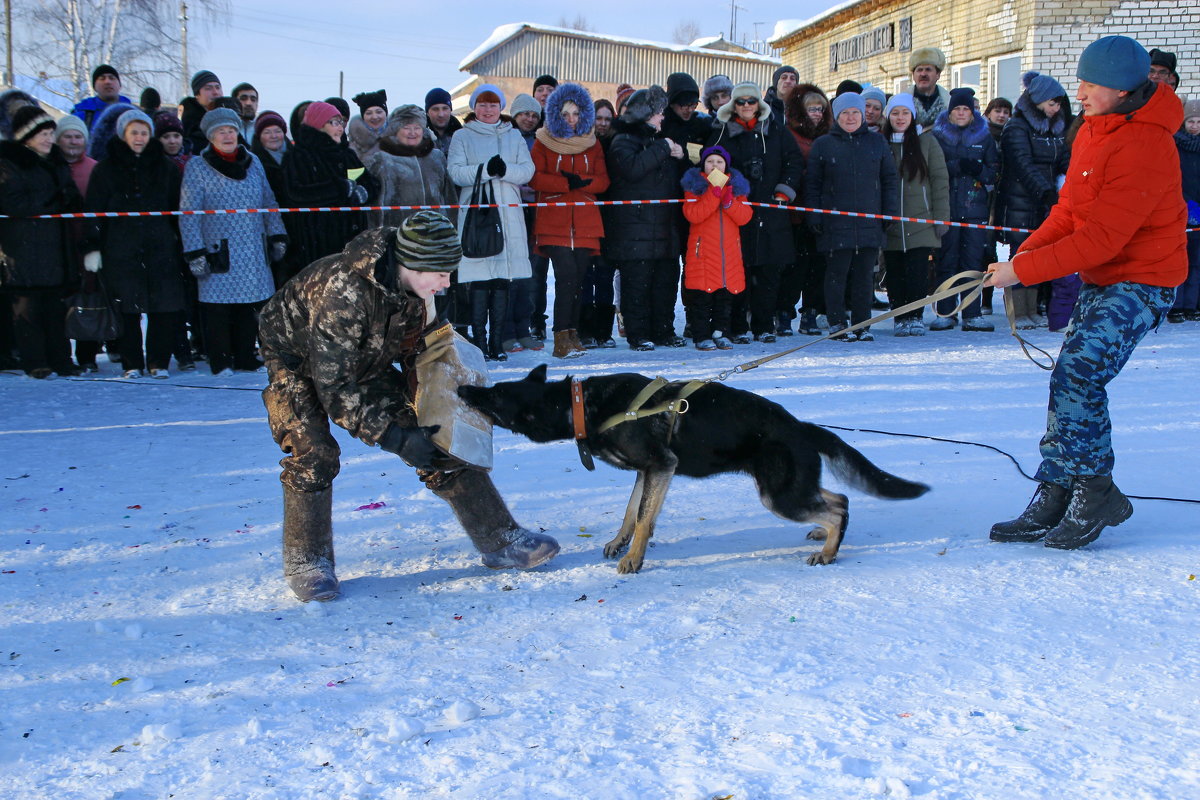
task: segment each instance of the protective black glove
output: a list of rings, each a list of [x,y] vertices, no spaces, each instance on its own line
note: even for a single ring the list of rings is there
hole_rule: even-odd
[[[1045,207],[1050,208],[1058,202],[1058,192],[1054,189],[1049,189],[1042,193],[1041,198],[1042,203]]]
[[[506,173],[506,164],[498,153],[487,162],[486,169],[488,175],[494,177],[503,177]]]
[[[592,183],[592,179],[583,179],[577,174],[565,171],[560,171],[560,174],[567,180],[569,190],[572,191],[586,187]]]
[[[431,436],[439,430],[440,426],[430,426],[405,428],[391,422],[379,442],[380,447],[399,456],[409,465],[419,469],[436,469],[442,453],[432,442]]]
[[[975,159],[968,159],[964,158],[959,160],[959,169],[962,174],[977,177],[983,172],[983,162]]]

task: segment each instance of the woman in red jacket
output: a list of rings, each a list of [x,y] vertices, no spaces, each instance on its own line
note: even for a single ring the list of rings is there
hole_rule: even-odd
[[[1186,220],[1178,155],[1172,137],[1183,121],[1182,104],[1170,86],[1148,82],[1150,56],[1137,41],[1123,36],[1106,36],[1089,45],[1081,55],[1077,72],[1084,122],[1075,138],[1065,184],[1047,219],[1021,246],[1012,261],[991,265],[989,286],[1034,285],[1077,272],[1084,281],[1051,379],[1047,429],[1041,441],[1042,462],[1035,477],[1041,482],[1027,509],[1018,518],[992,526],[991,538],[999,542],[1044,540],[1047,547],[1072,550],[1092,542],[1106,526],[1119,525],[1132,515],[1132,505],[1111,480],[1114,463],[1106,386],[1118,374],[1142,338],[1163,320],[1187,271]]]
[[[732,169],[729,153],[721,146],[714,144],[701,152],[701,168],[688,169],[681,181],[686,194],[683,212],[690,225],[685,261],[683,299],[689,325],[696,348],[700,350],[731,349],[733,344],[726,335],[730,326],[734,296],[744,291],[746,285],[739,228],[748,223],[753,215],[753,209],[745,203],[751,186],[740,172]]]
[[[538,193],[538,202],[591,202],[609,186],[602,145],[594,134],[595,110],[590,94],[579,84],[563,83],[549,96],[545,108],[545,126],[538,129],[531,153],[536,172],[529,185]],[[538,208],[535,215],[534,235],[537,251],[552,260],[555,284],[553,318],[554,346],[552,354],[559,358],[577,357],[586,352],[578,336],[583,280],[594,256],[599,253],[604,231],[599,208],[593,204]]]

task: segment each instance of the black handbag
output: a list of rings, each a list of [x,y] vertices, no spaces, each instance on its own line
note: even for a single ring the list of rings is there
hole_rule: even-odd
[[[68,300],[68,309],[65,322],[66,336],[71,339],[100,342],[111,341],[119,338],[122,330],[122,320],[111,304],[101,282],[97,279],[94,290],[82,289]]]
[[[222,274],[230,272],[230,259],[229,244],[227,239],[222,239],[217,251],[206,251],[205,256],[211,274]]]
[[[472,208],[467,210],[462,232],[461,241],[463,256],[469,258],[485,258],[497,255],[504,250],[504,238],[499,208],[494,207]],[[478,168],[470,199],[470,205],[495,206],[490,180],[483,180],[483,164]]]

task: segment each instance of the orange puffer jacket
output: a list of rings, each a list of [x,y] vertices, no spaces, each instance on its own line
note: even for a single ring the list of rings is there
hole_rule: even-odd
[[[1164,84],[1149,84],[1156,89],[1136,89],[1113,114],[1086,117],[1073,144],[1069,170],[1060,197],[1046,221],[1024,242],[1012,264],[1021,283],[1030,285],[1078,272],[1085,282],[1096,285],[1133,282],[1166,287],[1179,285],[1187,276],[1186,227],[1187,214],[1182,192],[1179,158],[1172,137],[1183,122],[1182,104],[1172,89]]]
[[[554,152],[540,140],[535,142],[531,154],[536,170],[535,175],[528,185],[536,191],[538,202],[564,202],[593,201],[610,186],[602,146],[598,140],[592,147],[579,154],[562,154]],[[599,207],[595,205],[544,207],[535,209],[534,236],[538,250],[549,246],[560,246],[599,252],[604,230]],[[591,184],[579,189],[571,190],[562,172],[574,173]]]
[[[726,188],[731,190],[723,196],[714,192],[706,177],[695,167],[686,172],[681,182],[685,191],[684,215],[690,224],[687,250],[685,254],[684,288],[712,292],[723,288],[734,294],[744,291],[746,286],[740,238],[740,227],[749,222],[754,210],[745,202],[750,189],[749,183],[739,171],[732,170]]]

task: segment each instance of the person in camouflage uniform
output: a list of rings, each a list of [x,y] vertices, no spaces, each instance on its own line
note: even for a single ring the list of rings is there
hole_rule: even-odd
[[[1080,58],[1077,74],[1084,121],[1075,138],[1066,180],[1047,219],[1019,248],[1012,261],[990,265],[988,286],[1033,285],[1078,272],[1084,282],[1051,378],[1047,428],[1041,442],[1042,461],[1036,476],[1040,484],[1026,511],[1015,519],[992,526],[990,539],[1003,542],[1044,540],[1047,547],[1072,550],[1094,541],[1106,526],[1121,524],[1133,514],[1132,505],[1111,480],[1114,463],[1106,387],[1118,374],[1142,338],[1163,320],[1186,273],[1186,208],[1182,196],[1180,167],[1172,136],[1183,121],[1182,104],[1171,87],[1148,82],[1149,55],[1133,38],[1108,35],[1087,46]]]
[[[340,449],[329,428],[329,419],[367,444],[393,452],[417,469],[420,480],[450,505],[489,568],[529,568],[549,561],[560,549],[554,538],[523,529],[512,517],[486,472],[471,468],[438,450],[429,438],[438,428],[418,426],[413,405],[416,382],[414,360],[423,347],[423,335],[438,324],[426,302],[447,285],[462,256],[455,226],[444,215],[424,210],[406,220],[400,228],[384,227],[361,232],[341,253],[319,259],[288,282],[262,309],[259,336],[270,385],[262,392],[272,435],[286,455],[281,461],[284,500],[283,557],[285,579],[300,601],[331,600],[339,595],[332,543],[332,482],[338,473]]]

